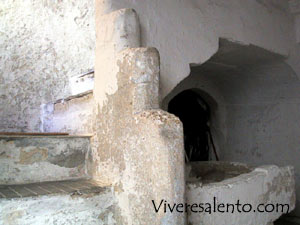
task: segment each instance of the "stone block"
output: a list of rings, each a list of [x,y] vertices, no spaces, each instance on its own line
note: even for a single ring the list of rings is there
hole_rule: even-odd
[[[86,177],[87,173],[85,161],[86,155],[90,149],[90,141],[88,136],[53,136],[49,137],[41,136],[0,136],[0,184],[17,184],[70,179]]]

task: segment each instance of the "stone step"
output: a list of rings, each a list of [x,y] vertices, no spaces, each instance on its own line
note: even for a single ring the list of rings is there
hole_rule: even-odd
[[[93,116],[93,110],[94,104],[93,99],[94,75],[94,71],[90,70],[84,74],[78,75],[80,76],[75,76],[70,79],[70,86],[71,92],[65,96],[61,99],[57,99],[53,102],[50,102],[41,106],[41,129],[45,132],[66,132],[74,134],[83,133],[88,133],[92,132]]]
[[[23,184],[9,185],[0,185],[0,199],[13,199],[29,197],[33,197],[46,195],[59,194],[80,195],[94,193],[102,192],[106,187],[101,187],[94,181],[90,179],[78,179],[76,180],[56,181],[36,183]]]
[[[90,149],[90,135],[80,136],[71,136],[65,135],[49,136],[7,135],[0,135],[0,184],[19,184],[52,181],[73,179],[78,178],[87,178],[86,157]]]
[[[93,118],[94,118],[93,109],[94,105],[92,92],[89,92],[74,96],[72,96],[64,100],[60,100],[54,103],[49,103],[43,106],[41,114],[42,116],[42,130],[45,132],[67,132],[72,134],[87,133],[92,132]]]
[[[115,224],[114,219],[114,214],[115,204],[111,188],[100,186],[92,180],[83,179],[75,180],[52,182],[46,182],[29,184],[13,185],[0,185],[0,224],[26,225],[55,224],[87,224],[91,225],[95,224]]]

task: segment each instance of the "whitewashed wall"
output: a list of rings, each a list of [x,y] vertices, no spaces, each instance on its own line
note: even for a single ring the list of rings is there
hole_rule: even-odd
[[[295,42],[294,25],[294,21],[292,16],[288,10],[288,1],[268,0],[163,0],[142,1],[130,0],[97,0],[96,3],[102,6],[103,11],[106,12],[122,8],[132,8],[136,10],[141,23],[141,36],[143,46],[151,46],[155,47],[159,50],[161,58],[161,96],[164,97],[182,80],[189,75],[190,69],[189,64],[194,63],[198,64],[204,62],[212,56],[218,49],[218,41],[220,37],[230,39],[247,44],[253,44],[283,55],[287,55]]]
[[[297,205],[294,214],[298,216],[300,215],[300,142],[300,82],[296,73],[283,61],[280,61],[267,64],[247,67],[239,71],[220,69],[215,69],[209,71],[193,68],[191,75],[181,82],[164,101],[164,108],[167,108],[168,101],[178,93],[186,89],[195,88],[200,90],[210,96],[215,101],[215,105],[204,95],[204,99],[211,105],[212,111],[212,131],[219,155],[221,160],[247,163],[248,164],[257,166],[267,164],[273,164],[281,166],[291,165],[295,168],[295,173],[297,196]]]

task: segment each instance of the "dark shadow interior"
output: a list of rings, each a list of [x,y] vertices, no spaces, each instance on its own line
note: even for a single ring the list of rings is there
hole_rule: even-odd
[[[184,135],[184,144],[186,155],[186,161],[209,161],[209,134],[210,136],[209,126],[210,110],[207,104],[195,91],[191,90],[185,90],[177,95],[169,102],[168,107],[168,111],[173,114],[180,118],[181,122],[183,123]]]

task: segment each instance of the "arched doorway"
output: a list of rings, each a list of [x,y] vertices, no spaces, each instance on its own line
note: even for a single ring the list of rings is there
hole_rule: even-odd
[[[186,156],[185,157],[187,162],[196,161],[209,161],[209,153],[211,138],[211,134],[209,126],[210,114],[210,109],[208,105],[202,97],[195,91],[190,89],[183,91],[177,95],[169,102],[168,107],[168,111],[176,116],[180,119],[183,124],[184,134],[184,144]]]

